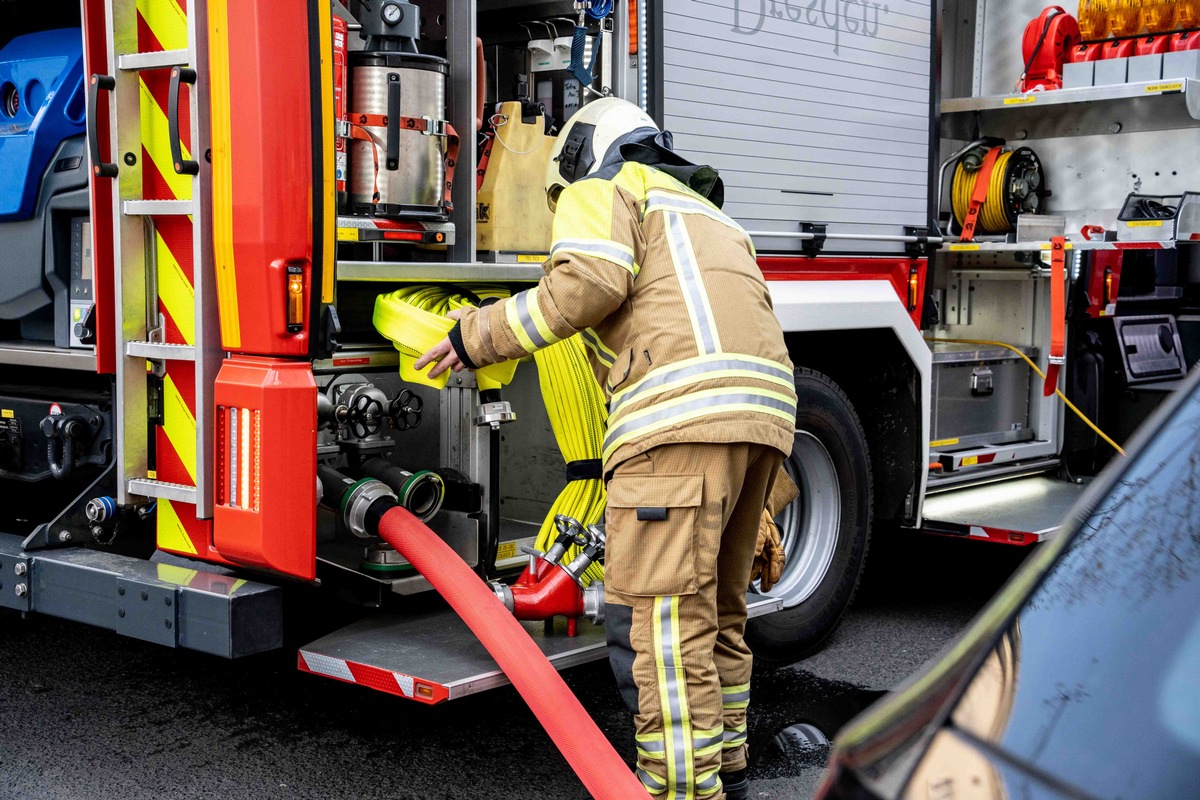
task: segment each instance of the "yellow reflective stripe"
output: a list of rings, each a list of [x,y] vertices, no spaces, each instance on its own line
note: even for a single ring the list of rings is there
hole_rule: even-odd
[[[148,27],[165,50],[188,50],[188,32],[186,15],[175,0],[138,0],[137,9]]]
[[[208,0],[209,35],[209,86],[211,98],[210,128],[212,151],[212,190],[213,250],[222,343],[227,349],[235,349],[241,346],[239,313],[232,226],[231,120],[228,29],[229,23],[228,0]]]
[[[684,195],[656,190],[651,190],[647,195],[645,214],[648,215],[657,211],[684,214],[698,214],[709,218],[721,224],[731,228],[745,236],[746,234],[743,228],[709,202],[698,195]]]
[[[667,786],[665,780],[647,771],[639,766],[636,771],[636,775],[650,794],[655,795],[661,794],[666,791]]]
[[[682,216],[673,212],[666,212],[665,227],[671,258],[684,300],[684,304],[691,322],[698,354],[708,354],[720,352],[721,346],[706,288],[689,234]]]
[[[507,322],[510,330],[527,353],[532,353],[539,349],[526,330],[519,317],[517,307],[516,296],[504,302]]]
[[[157,502],[156,519],[157,523],[156,542],[159,549],[196,555],[197,551],[178,516],[171,501],[160,498]]]
[[[679,598],[675,596],[657,596],[655,602],[657,620],[654,629],[655,660],[664,730],[669,797],[690,800],[694,797],[694,760],[686,686],[686,675],[682,664],[681,641],[679,633]]]
[[[775,384],[785,388],[791,388],[795,385],[792,381],[745,370],[729,369],[691,375],[676,381],[649,389],[636,398],[638,402],[670,391],[710,380],[729,378],[759,380]],[[610,419],[610,425],[615,425],[622,417],[622,407],[617,403],[609,403],[613,410]],[[733,390],[738,387],[725,387]]]
[[[782,400],[774,399],[782,396],[760,390],[743,389],[734,389],[732,396],[715,398],[719,402],[706,405],[695,396],[686,396],[678,399],[683,402],[698,404],[668,411],[663,417],[646,421],[643,425],[633,425],[622,431],[612,428],[606,438],[602,457],[607,460],[615,450],[630,440],[651,434],[661,429],[710,415],[748,412],[764,414],[794,423],[795,417],[795,401],[789,398]],[[656,413],[663,410],[661,406],[653,406],[645,411]],[[738,396],[750,398],[750,402],[739,401]],[[627,419],[622,426],[629,424]]]
[[[635,277],[640,273],[640,267],[635,260],[635,255],[632,249],[618,242],[608,239],[564,239],[554,242],[550,252],[551,261],[557,256],[564,253],[572,253],[599,258],[610,262],[626,270]]]
[[[181,267],[161,235],[157,230],[155,235],[157,256],[159,297],[184,339],[187,345],[195,345],[195,311],[194,288],[185,275]]]
[[[614,363],[617,357],[616,353],[607,347],[593,329],[588,328],[580,333],[581,338],[586,347],[594,353],[599,361],[607,367],[611,367]]]
[[[196,478],[196,421],[168,373],[163,379],[163,428],[171,444],[188,472],[194,485]]]
[[[664,382],[675,375],[699,370],[694,368],[710,365],[720,365],[714,368],[722,369],[733,368],[738,366],[735,362],[745,362],[742,368],[754,373],[756,378],[766,380],[762,375],[772,374],[782,378],[790,378],[793,373],[783,365],[767,358],[737,353],[721,353],[697,356],[673,362],[653,369],[635,383],[613,395],[611,401],[614,407],[626,401],[633,395],[642,393],[644,387],[660,382]],[[787,383],[791,388],[794,383]]]
[[[721,690],[723,695],[730,694],[737,694],[743,692],[748,692],[750,688],[750,683],[746,683],[741,685],[731,686],[723,686]]]
[[[169,125],[166,114],[149,90],[143,80],[139,78],[140,96],[141,140],[144,147],[176,199],[185,200],[192,197],[192,176],[177,174],[174,170],[170,147]],[[184,160],[190,160],[191,155],[186,142],[180,142]]]
[[[548,344],[554,344],[562,339],[554,333],[545,319],[540,307],[540,287],[534,287],[528,291],[528,313],[537,331]]]
[[[323,143],[322,177],[324,221],[323,249],[321,262],[321,302],[331,304],[335,301],[337,214],[336,181],[334,157],[335,146],[333,110],[332,15],[318,13],[319,56],[321,60],[322,136]]]
[[[635,741],[642,743],[662,742],[664,739],[664,735],[661,731],[656,733],[644,734],[635,734]]]
[[[707,771],[698,776],[696,780],[696,797],[702,797],[709,796],[716,793],[722,786],[719,776],[719,767]]]

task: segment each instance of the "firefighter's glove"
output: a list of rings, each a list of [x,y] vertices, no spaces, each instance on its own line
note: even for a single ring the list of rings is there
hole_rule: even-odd
[[[779,530],[773,520],[783,509],[797,498],[799,494],[798,488],[780,464],[773,477],[771,489],[766,501],[766,506],[761,516],[756,548],[756,554],[752,568],[751,581],[759,580],[759,590],[767,592],[779,581],[786,558],[781,542]]]
[[[760,591],[767,592],[779,581],[785,561],[785,556],[778,529],[768,510],[764,509],[761,516],[756,548],[756,555],[752,566],[751,581],[758,580]]]

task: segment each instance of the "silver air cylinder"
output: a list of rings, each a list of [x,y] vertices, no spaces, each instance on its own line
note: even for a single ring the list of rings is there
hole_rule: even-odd
[[[398,94],[399,116],[436,121],[445,120],[445,87],[450,65],[444,58],[420,54],[374,51],[350,53],[352,91],[349,117],[352,125],[359,126],[369,134],[372,140],[350,139],[350,202],[354,213],[394,218],[447,218],[443,200],[445,172],[441,137],[393,127],[396,161],[388,163],[389,126],[376,124],[389,115],[389,104]]]

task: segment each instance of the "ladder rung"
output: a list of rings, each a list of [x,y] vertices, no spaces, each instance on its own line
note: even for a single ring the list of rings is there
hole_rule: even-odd
[[[173,483],[146,478],[132,478],[128,484],[128,492],[132,494],[166,500],[182,502],[195,505],[197,501],[197,492],[196,487],[184,484]]]
[[[131,341],[126,343],[126,356],[159,360],[195,361],[195,348],[191,345],[141,341]]]
[[[165,68],[176,66],[188,66],[190,59],[188,50],[168,50],[163,51],[125,54],[118,56],[118,68],[122,70],[131,71]]]
[[[127,200],[122,202],[122,211],[125,215],[134,216],[139,215],[143,216],[156,215],[188,215],[193,214],[193,204],[191,200]]]

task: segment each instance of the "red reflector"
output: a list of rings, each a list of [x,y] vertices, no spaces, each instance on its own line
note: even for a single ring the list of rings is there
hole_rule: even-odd
[[[1009,541],[1017,543],[1023,543],[1025,539],[1025,534],[1021,533],[1009,533]]]
[[[424,232],[406,231],[383,231],[384,240],[411,241],[419,242],[423,240],[424,236]]]

